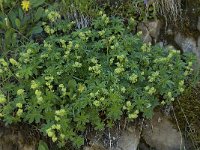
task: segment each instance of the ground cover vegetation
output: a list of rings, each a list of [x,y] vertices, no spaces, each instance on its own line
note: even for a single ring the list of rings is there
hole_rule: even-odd
[[[29,124],[34,124],[43,135],[48,137],[60,147],[63,147],[68,141],[72,142],[75,147],[79,147],[84,144],[84,133],[88,125],[92,126],[95,130],[100,131],[113,126],[114,122],[121,119],[124,116],[131,121],[139,117],[151,118],[155,107],[173,102],[177,96],[184,92],[185,86],[185,82],[193,71],[192,67],[195,59],[191,53],[186,53],[182,54],[178,51],[171,48],[161,48],[160,46],[143,43],[140,32],[136,33],[133,30],[137,22],[136,17],[130,17],[125,20],[116,15],[106,14],[104,10],[99,10],[94,16],[89,16],[90,22],[86,27],[77,28],[77,21],[75,21],[62,11],[70,9],[64,6],[68,4],[68,1],[60,1],[56,2],[41,0],[42,1],[32,0],[28,1],[2,0],[0,2],[1,9],[0,18],[1,49],[0,68],[0,119],[7,125],[21,122],[25,122]],[[71,10],[71,12],[85,10],[91,7],[91,12],[96,7],[91,0],[78,6],[78,1],[74,1],[76,5],[72,5],[77,9]],[[87,16],[84,11],[81,12]]]

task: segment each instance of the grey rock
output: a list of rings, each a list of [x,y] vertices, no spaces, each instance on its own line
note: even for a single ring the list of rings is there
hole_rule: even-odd
[[[197,53],[196,48],[197,50],[197,45],[195,39],[192,37],[186,37],[180,33],[179,33],[175,35],[175,39],[174,39],[175,41],[181,48],[184,52],[192,52]]]
[[[145,43],[151,43],[152,41],[152,37],[151,39],[150,33],[147,27],[147,25],[146,27],[144,23],[140,23],[137,28],[138,31],[142,31],[142,38]]]
[[[93,143],[93,145],[91,146],[87,146],[82,149],[84,150],[106,150],[102,144],[98,143]]]
[[[157,41],[160,34],[161,24],[162,23],[158,20],[153,20],[155,21],[150,21],[145,23],[147,27],[149,32],[150,32],[150,36],[154,38],[155,42]]]
[[[197,28],[200,32],[200,17],[199,15],[198,20]]]
[[[123,132],[118,142],[118,146],[117,148],[121,150],[137,150],[138,145],[140,140],[140,133],[139,129],[138,129],[134,126],[127,128],[127,130],[123,131]]]
[[[199,54],[198,57],[199,55],[199,60],[198,61],[200,65],[200,37],[199,35],[197,43],[198,47],[197,48],[197,53]]]
[[[12,129],[8,128],[0,127],[0,150],[18,150],[16,149],[25,150],[35,150],[36,148],[36,144],[37,143],[33,142],[30,144],[26,144],[25,139],[27,137],[22,136],[21,131],[13,132]]]
[[[162,115],[161,113],[157,112],[151,121],[147,122],[145,128],[143,129],[142,136],[146,143],[153,148],[154,148],[157,150],[179,150],[184,148],[184,142],[183,138],[181,134],[178,130],[174,128],[174,126],[170,121],[168,117]]]
[[[91,132],[87,134],[87,138],[90,142],[89,141],[89,146],[86,146],[82,149],[85,150],[106,150],[106,148],[104,146],[102,139],[102,134],[99,134],[95,132]]]

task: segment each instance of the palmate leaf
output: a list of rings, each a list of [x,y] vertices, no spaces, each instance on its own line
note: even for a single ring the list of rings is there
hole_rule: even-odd
[[[89,122],[89,115],[84,113],[80,113],[82,114],[77,115],[74,121],[75,121],[79,124],[80,124],[84,125]]]
[[[107,114],[108,118],[112,118],[113,120],[117,120],[121,118],[122,112],[122,108],[120,104],[114,103],[111,107],[107,109]]]
[[[35,123],[39,123],[40,121],[43,117],[41,110],[39,111],[37,110],[39,109],[31,106],[29,108],[31,109],[28,111],[26,117],[25,115],[25,120],[26,120],[30,123],[28,124],[35,122]]]

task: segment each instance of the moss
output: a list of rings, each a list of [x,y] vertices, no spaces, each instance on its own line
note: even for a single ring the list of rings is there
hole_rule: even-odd
[[[199,87],[200,89],[200,84],[195,87],[191,87],[187,89],[185,93],[180,97],[177,100],[174,104],[175,112],[179,125],[186,137],[186,139],[190,139],[193,144],[194,147],[199,147],[200,145],[200,127],[199,129],[200,123],[200,92]]]

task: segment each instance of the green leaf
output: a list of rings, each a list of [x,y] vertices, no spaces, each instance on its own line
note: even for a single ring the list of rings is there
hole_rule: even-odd
[[[41,7],[39,7],[36,12],[35,15],[34,21],[37,22],[42,16],[44,12],[44,9]]]
[[[19,15],[19,19],[22,20],[23,18],[23,12],[21,8],[19,8],[18,11]]]
[[[39,123],[40,121],[43,117],[41,114],[41,110],[38,110],[38,108],[30,108],[33,109],[28,112],[30,113],[27,113],[26,117],[25,115],[25,120],[28,120],[29,124],[34,122],[35,120],[35,123]]]
[[[77,136],[78,137],[74,138],[74,142],[77,147],[80,148],[80,145],[81,147],[84,143],[84,138]]]
[[[8,29],[5,34],[5,44],[6,48],[10,47],[11,45],[12,40],[11,40],[13,36],[14,32],[12,29]]]
[[[15,27],[16,23],[15,25],[16,15],[12,10],[8,15],[10,22],[11,20],[12,26],[13,27]]]
[[[30,0],[31,5],[33,8],[37,7],[41,5],[46,1],[44,0]]]
[[[48,146],[44,141],[40,140],[39,143],[38,150],[49,150]]]
[[[74,90],[76,87],[76,81],[74,79],[70,79],[72,80],[69,80],[68,84],[69,88]]]
[[[21,24],[20,20],[17,18],[15,19],[15,23],[18,29],[20,28]]]
[[[42,32],[43,30],[44,29],[40,26],[36,26],[31,29],[30,34],[38,34]]]

